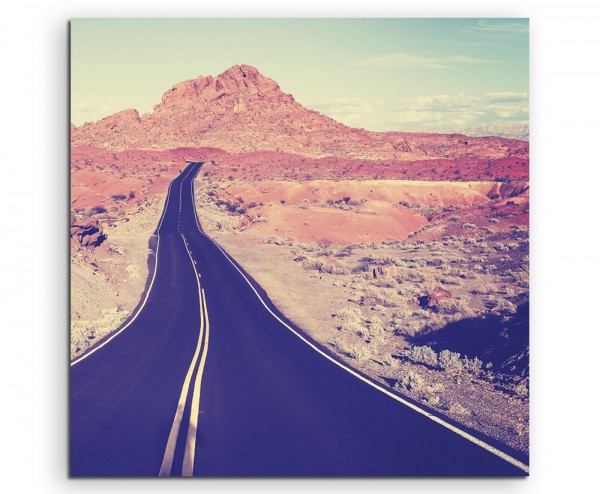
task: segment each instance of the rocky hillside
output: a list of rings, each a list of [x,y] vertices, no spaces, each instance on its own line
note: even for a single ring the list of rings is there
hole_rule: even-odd
[[[383,133],[350,128],[316,111],[305,108],[296,101],[292,95],[284,93],[276,82],[262,75],[254,67],[242,65],[232,67],[216,77],[203,76],[177,84],[163,94],[161,102],[150,113],[140,116],[135,109],[125,110],[98,121],[71,128],[73,146],[97,146],[113,150],[134,149],[170,149],[178,147],[216,147],[234,153],[265,150],[294,153],[312,157],[341,156],[367,159],[394,159],[408,161],[439,158],[471,158],[528,157],[528,143],[496,137],[467,137],[463,135],[389,132]]]

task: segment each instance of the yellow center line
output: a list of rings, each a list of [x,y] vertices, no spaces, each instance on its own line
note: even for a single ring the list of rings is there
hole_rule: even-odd
[[[206,360],[209,343],[209,319],[204,290],[202,288],[202,300],[206,322],[205,327],[205,342],[199,369],[195,377],[194,388],[190,418],[187,435],[182,472],[182,476],[192,476],[194,467],[195,454],[199,413],[202,378]]]
[[[200,329],[198,341],[195,352],[186,375],[181,392],[176,412],[167,443],[160,470],[158,476],[169,476],[171,472],[175,450],[186,402],[189,391],[190,382],[200,353],[204,330],[204,323],[202,297],[202,292],[198,276],[196,276],[198,291],[200,309]],[[186,242],[182,235],[183,241],[195,271],[197,273]]]

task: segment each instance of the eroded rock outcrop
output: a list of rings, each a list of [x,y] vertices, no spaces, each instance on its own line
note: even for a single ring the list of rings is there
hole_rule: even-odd
[[[444,288],[438,286],[432,290],[429,294],[418,297],[418,301],[419,305],[423,308],[432,308],[438,306],[442,300],[452,299],[452,293]]]
[[[386,264],[388,265],[379,266],[373,269],[373,278],[377,279],[380,278],[392,278],[397,276],[398,272],[397,267],[393,264]]]
[[[76,220],[71,223],[71,229],[70,236],[80,245],[84,247],[93,248],[97,247],[103,243],[106,239],[106,235],[104,234],[98,221],[96,218],[90,218],[85,220]]]

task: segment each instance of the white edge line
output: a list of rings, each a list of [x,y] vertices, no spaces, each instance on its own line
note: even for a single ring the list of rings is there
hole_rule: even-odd
[[[166,202],[156,231],[157,239],[157,245],[155,255],[155,265],[152,279],[142,304],[138,309],[133,318],[124,326],[103,342],[88,352],[70,362],[71,367],[85,359],[106,345],[131,325],[137,318],[146,304],[153,286],[158,268],[158,256],[160,241],[160,236],[159,232],[163,222],[170,199],[171,189],[173,184],[173,180],[169,186]]]
[[[331,357],[316,346],[278,317],[268,306],[255,288],[245,275],[218,243],[202,231],[200,227],[194,198],[194,208],[198,231],[213,243],[241,275],[254,292],[262,304],[273,317],[294,334],[317,352],[352,375],[399,402],[407,406],[457,434],[526,472],[529,473],[529,466],[522,462],[451,424],[402,398],[392,393],[374,382],[367,379],[342,363]],[[192,180],[192,197],[194,197],[194,176]]]
[[[175,415],[165,449],[165,451],[159,472],[159,476],[170,476],[179,432],[187,398],[189,394],[189,387],[198,358],[201,349],[204,332],[204,325],[203,308],[200,283],[196,275],[198,290],[200,318],[200,330],[196,349],[186,375],[182,388]],[[183,241],[187,252],[193,266],[193,261],[184,236],[181,235]],[[184,458],[184,467],[185,465],[185,456]]]
[[[198,425],[201,391],[201,387],[204,369],[206,362],[209,343],[209,329],[210,327],[204,289],[201,289],[201,305],[204,309],[205,325],[205,341],[198,372],[196,373],[192,400],[192,404],[186,442],[182,472],[182,476],[193,476]]]

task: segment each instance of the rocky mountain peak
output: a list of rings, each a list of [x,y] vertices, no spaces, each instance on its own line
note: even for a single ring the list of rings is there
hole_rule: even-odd
[[[127,110],[71,130],[73,146],[98,146],[110,149],[171,149],[181,147],[213,147],[236,153],[263,151],[290,152],[312,157],[339,156],[369,159],[391,159],[414,160],[426,158],[451,158],[457,156],[481,156],[492,157],[528,155],[527,145],[518,141],[509,142],[501,139],[469,138],[467,143],[465,136],[430,134],[379,133],[348,127],[316,111],[305,108],[290,94],[283,92],[275,81],[261,74],[256,68],[249,65],[234,65],[217,76],[202,76],[178,83],[163,94],[161,101],[152,112],[140,116],[136,110]]]
[[[228,69],[216,77],[208,76],[200,76],[195,79],[184,81],[175,85],[163,94],[161,103],[153,109],[158,110],[178,106],[204,108],[218,102],[216,106],[229,107],[238,111],[241,106],[245,106],[249,101],[267,97],[272,100],[280,102],[286,101],[293,102],[293,97],[282,92],[278,84],[274,81],[264,76],[254,67],[247,65],[237,65]],[[240,104],[239,100],[244,101],[244,105]],[[232,104],[225,104],[231,100]]]

